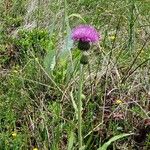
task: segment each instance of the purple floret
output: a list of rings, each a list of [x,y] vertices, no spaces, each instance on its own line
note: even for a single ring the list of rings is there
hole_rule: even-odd
[[[99,34],[94,27],[87,25],[82,25],[78,26],[72,30],[72,34],[71,36],[74,41],[78,41],[89,42],[97,42],[99,40],[100,36]]]

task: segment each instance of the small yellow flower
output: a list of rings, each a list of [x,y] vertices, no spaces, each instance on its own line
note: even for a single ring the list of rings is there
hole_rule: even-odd
[[[14,138],[18,135],[17,134],[16,132],[13,132],[12,135]]]
[[[35,61],[38,61],[38,58],[35,58]]]
[[[142,31],[142,29],[137,29],[137,31],[138,33]]]
[[[124,102],[122,100],[118,99],[118,101],[117,99],[115,103],[118,104],[122,104]]]
[[[110,41],[111,40],[114,40],[115,38],[115,36],[113,35],[111,36],[109,36]]]
[[[13,70],[14,73],[18,73],[18,71],[17,70]]]
[[[33,150],[38,150],[38,148],[33,148]]]

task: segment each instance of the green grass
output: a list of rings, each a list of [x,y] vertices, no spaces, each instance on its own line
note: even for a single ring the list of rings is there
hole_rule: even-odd
[[[80,24],[89,24],[94,26],[101,35],[102,38],[98,44],[93,45],[89,53],[89,65],[83,67],[83,78],[81,100],[82,98],[82,139],[83,149],[88,150],[98,150],[105,143],[104,148],[116,150],[150,149],[150,137],[149,133],[150,129],[150,82],[149,78],[150,72],[150,4],[150,0],[79,0],[55,0],[49,1],[31,0],[0,0],[0,102],[0,150],[31,150],[35,148],[39,150],[74,150],[79,149],[78,130],[78,105],[80,74],[80,60],[81,56],[80,52],[70,38],[71,29]],[[124,133],[133,133],[135,134],[124,138]],[[121,104],[116,102],[121,99]]]

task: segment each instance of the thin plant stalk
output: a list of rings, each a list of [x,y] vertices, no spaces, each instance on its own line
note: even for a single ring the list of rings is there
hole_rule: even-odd
[[[82,146],[82,94],[83,80],[83,66],[84,65],[80,64],[80,75],[79,79],[80,77],[79,82],[79,86],[78,101],[78,140],[79,144],[78,142],[79,146],[79,150]]]

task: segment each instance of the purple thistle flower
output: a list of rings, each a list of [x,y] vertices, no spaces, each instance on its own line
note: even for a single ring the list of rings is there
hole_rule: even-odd
[[[94,43],[92,42],[97,42],[99,40],[100,36],[94,27],[93,27],[89,25],[80,25],[78,26],[72,30],[72,34],[71,36],[74,41],[80,41],[88,43],[90,42]]]

